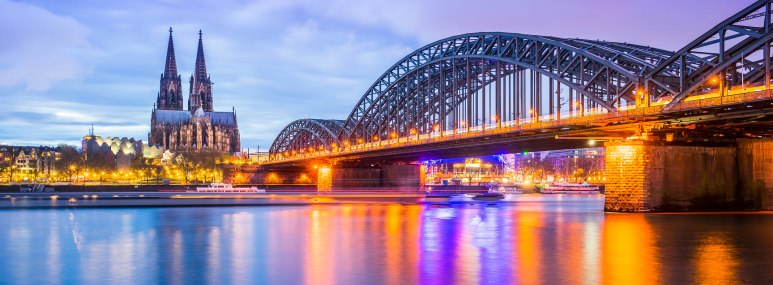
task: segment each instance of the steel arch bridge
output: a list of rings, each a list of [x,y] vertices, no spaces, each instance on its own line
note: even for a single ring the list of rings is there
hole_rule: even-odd
[[[627,43],[561,38],[511,33],[476,33],[454,36],[431,43],[402,58],[373,83],[357,103],[346,120],[298,120],[288,125],[277,137],[270,149],[271,160],[279,160],[321,152],[329,154],[344,151],[367,151],[367,147],[376,143],[436,137],[448,134],[484,132],[490,129],[517,127],[527,124],[585,118],[600,114],[624,115],[626,111],[655,106],[661,115],[681,111],[692,99],[728,95],[738,88],[770,88],[771,7],[772,0],[758,1],[719,24],[676,52]]]
[[[333,147],[338,147],[337,142],[338,142],[337,135],[343,127],[344,120],[300,119],[293,122],[286,126],[271,146],[271,152],[279,151],[304,151],[314,151],[320,149],[329,149]]]

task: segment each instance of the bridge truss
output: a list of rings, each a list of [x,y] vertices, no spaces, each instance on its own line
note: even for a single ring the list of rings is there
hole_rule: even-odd
[[[761,0],[735,14],[676,52],[633,44],[579,39],[568,39],[511,33],[477,33],[460,35],[436,41],[409,54],[393,65],[365,92],[346,120],[298,120],[285,127],[270,148],[272,160],[279,160],[319,150],[333,152],[352,147],[404,138],[484,131],[488,129],[622,111],[656,105],[664,105],[663,112],[669,112],[674,106],[695,96],[725,96],[740,88],[770,87],[770,45],[773,35],[770,29],[772,0]]]

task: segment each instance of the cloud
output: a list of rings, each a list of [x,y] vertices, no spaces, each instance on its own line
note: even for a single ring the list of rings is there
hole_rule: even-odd
[[[91,47],[87,40],[88,29],[73,18],[56,15],[44,9],[24,3],[0,0],[0,87],[11,87],[23,84],[28,90],[37,91],[45,91],[53,84],[59,81],[80,78],[90,68],[82,63],[78,57]]]
[[[203,29],[207,66],[214,82],[215,110],[228,111],[235,106],[239,121],[243,145],[266,149],[285,125],[299,118],[345,119],[362,95],[378,77],[403,56],[428,43],[457,34],[482,31],[498,31],[634,42],[671,49],[676,49],[751,2],[714,0],[590,1],[579,0],[553,1],[441,1],[273,0],[251,1],[244,0],[84,1],[49,1],[15,2],[0,0],[0,89],[5,113],[0,113],[0,142],[35,144],[61,141],[77,144],[93,122],[99,135],[146,139],[149,128],[150,109],[156,98],[159,75],[163,70],[168,26],[174,27],[176,57],[184,88],[183,96],[187,99],[187,81],[194,64],[198,30]]]

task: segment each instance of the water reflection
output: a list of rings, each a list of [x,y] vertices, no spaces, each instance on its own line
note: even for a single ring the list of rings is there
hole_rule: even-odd
[[[604,284],[659,284],[661,280],[658,273],[657,250],[655,238],[651,228],[644,215],[609,214],[605,216],[602,245],[603,249],[602,268]]]
[[[595,209],[599,201],[536,201],[514,203],[430,205],[373,204],[365,205],[324,205],[268,207],[107,209],[85,209],[0,211],[0,240],[8,246],[0,247],[2,283],[151,283],[184,284],[198,283],[369,284],[527,284],[554,283],[572,284],[743,283],[771,283],[773,274],[768,272],[773,266],[773,215],[757,214],[683,215],[605,214]]]
[[[697,241],[697,248],[695,255],[697,275],[697,282],[701,284],[708,284],[720,282],[726,284],[738,283],[737,277],[737,269],[739,257],[736,254],[735,247],[727,242],[731,238],[727,235],[722,233],[711,233],[706,235]]]

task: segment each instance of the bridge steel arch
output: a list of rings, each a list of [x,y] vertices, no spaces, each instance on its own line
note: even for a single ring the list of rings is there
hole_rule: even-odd
[[[669,102],[663,110],[667,111],[689,96],[704,93],[708,90],[719,90],[721,97],[734,86],[742,88],[765,85],[769,89],[771,79],[770,52],[773,35],[771,28],[771,0],[761,0],[756,2],[720,23],[678,51],[644,76],[646,95],[653,100],[668,98]]]
[[[458,133],[480,131],[488,128],[580,116],[595,113],[616,112],[625,108],[667,104],[663,109],[665,113],[688,97],[719,90],[720,96],[734,88],[763,85],[769,89],[771,79],[770,52],[773,35],[771,28],[771,0],[760,0],[724,21],[676,52],[633,44],[580,39],[572,39],[501,32],[463,34],[433,42],[402,58],[379,77],[361,97],[346,120],[298,120],[287,126],[279,135],[271,148],[272,157],[289,152],[302,152],[309,149],[330,150],[343,146],[372,143],[397,138],[442,135],[449,132]]]
[[[286,126],[280,133],[271,145],[269,152],[271,154],[283,154],[300,153],[322,149],[328,149],[340,146],[337,136],[341,129],[344,121],[340,120],[301,119],[293,122]]]
[[[562,113],[583,113],[587,109],[614,113],[620,106],[634,104],[634,94],[640,82],[640,77],[671,57],[673,53],[663,50],[631,44],[575,39],[566,39],[509,33],[476,33],[456,36],[434,42],[404,57],[383,74],[365,93],[350,114],[339,136],[340,141],[353,144],[426,133],[484,127],[503,122],[535,120],[544,115],[558,115]]]

